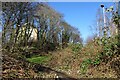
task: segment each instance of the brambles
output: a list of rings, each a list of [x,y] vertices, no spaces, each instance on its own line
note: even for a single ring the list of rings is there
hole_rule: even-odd
[[[86,59],[81,63],[80,70],[82,74],[85,74],[87,72],[88,68],[90,65],[95,65],[93,66],[98,65],[99,65],[101,61],[102,60],[98,57],[94,59],[92,59],[88,58],[90,59]]]
[[[117,44],[118,44],[118,41],[115,35],[114,37],[105,38],[104,37],[100,39],[97,39],[94,41],[94,43],[89,44],[90,45],[89,48],[90,48],[90,46],[92,46],[93,44],[96,44],[96,41],[98,45],[97,45],[97,47],[101,46],[102,48],[101,51],[97,51],[97,48],[95,49],[97,51],[97,54],[93,56],[92,54],[93,54],[94,50],[91,51],[92,48],[90,50],[88,50],[89,52],[89,56],[92,55],[92,57],[84,60],[83,60],[83,62],[81,63],[80,69],[82,73],[86,73],[86,72],[89,66],[91,65],[94,65],[94,66],[99,65],[99,64],[104,62],[106,63],[110,61],[112,59],[112,57],[117,54],[118,51],[118,47]],[[93,48],[95,48],[95,46]],[[85,52],[87,52],[87,50]],[[88,47],[88,46],[87,47]],[[85,54],[86,54],[86,53]],[[88,53],[87,53],[88,54]],[[91,53],[92,53],[92,54]]]
[[[83,61],[80,67],[80,70],[82,74],[85,74],[88,68],[88,67],[92,62],[92,60],[91,59],[87,59]]]
[[[74,44],[72,43],[68,46],[70,46],[73,52],[73,53],[77,53],[80,52],[81,48],[83,47],[82,44],[78,43]]]
[[[95,59],[92,63],[93,65],[97,65],[100,64],[101,61],[99,57],[95,58]]]

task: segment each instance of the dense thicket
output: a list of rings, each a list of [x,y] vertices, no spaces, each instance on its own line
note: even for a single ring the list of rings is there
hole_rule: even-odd
[[[88,58],[87,58],[82,62],[81,67],[82,69],[80,70],[84,73],[86,71],[87,71],[88,64],[95,65],[99,65],[103,63],[109,64],[110,67],[114,70],[115,70],[117,77],[120,77],[120,70],[119,72],[120,66],[119,68],[120,58],[119,60],[120,56],[120,2],[115,4],[119,4],[116,6],[111,6],[110,8],[106,8],[104,14],[103,12],[104,8],[103,10],[102,8],[98,10],[97,17],[97,22],[96,20],[97,25],[95,27],[95,31],[96,29],[95,35],[94,35],[90,37],[88,37],[87,41],[87,45],[83,48],[87,48],[88,49],[84,49],[86,50],[82,52],[84,52],[92,55]],[[98,55],[93,56],[92,54],[96,54]],[[93,46],[93,50],[92,48]],[[93,57],[95,58],[92,58]]]

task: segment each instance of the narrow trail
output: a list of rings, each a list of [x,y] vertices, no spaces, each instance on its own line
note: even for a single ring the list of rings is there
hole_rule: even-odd
[[[57,77],[55,77],[59,79],[57,80],[63,80],[61,79],[68,80],[78,80],[74,78],[73,78],[65,73],[51,69],[50,67],[46,67],[38,64],[36,66],[35,64],[35,69],[38,71],[42,72],[51,73],[51,72],[56,74]]]

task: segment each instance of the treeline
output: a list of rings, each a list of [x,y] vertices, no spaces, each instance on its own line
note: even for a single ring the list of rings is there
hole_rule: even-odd
[[[78,43],[82,44],[82,39],[80,35],[80,32],[74,27],[69,24],[63,19],[63,15],[56,11],[52,8],[46,3],[25,2],[24,2],[3,2],[2,5],[2,12],[3,10],[2,17],[2,27],[3,25],[2,34],[2,47],[11,51],[12,51],[21,47],[34,47],[38,49],[43,51],[54,50],[58,48],[64,48],[68,46],[68,43]]]

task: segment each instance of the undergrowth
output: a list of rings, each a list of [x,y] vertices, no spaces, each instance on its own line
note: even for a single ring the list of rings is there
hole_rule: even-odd
[[[85,74],[87,70],[90,65],[94,65],[94,66],[98,65],[103,62],[107,63],[108,62],[111,60],[113,55],[117,54],[118,50],[118,43],[117,36],[113,37],[106,38],[104,37],[101,39],[96,39],[95,38],[94,43],[88,44],[90,45],[86,47],[88,47],[93,46],[96,42],[97,44],[97,46],[101,46],[102,47],[102,51],[98,52],[93,58],[89,57],[91,58],[87,58],[84,60],[83,61],[80,66],[80,69],[81,73]],[[92,52],[94,52],[93,50]]]

